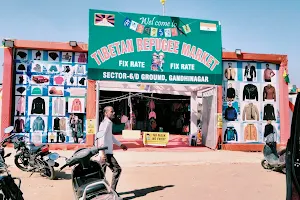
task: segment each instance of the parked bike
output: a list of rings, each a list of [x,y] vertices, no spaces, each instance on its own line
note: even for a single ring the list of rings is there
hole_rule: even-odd
[[[98,200],[102,199],[111,200],[118,200],[120,199],[115,191],[110,187],[108,182],[105,177],[105,173],[103,172],[102,168],[98,162],[90,160],[91,158],[99,153],[99,151],[107,149],[107,147],[103,148],[91,147],[93,148],[83,148],[76,151],[71,158],[67,159],[66,164],[59,169],[61,170],[68,166],[70,167],[75,166],[72,171],[71,178],[72,176],[72,183],[74,195],[76,200]]]
[[[8,170],[8,168],[5,162],[5,158],[10,156],[12,154],[10,153],[5,155],[5,151],[4,148],[6,147],[6,143],[9,142],[6,138],[0,144],[0,199],[7,200],[24,200],[22,191],[20,189],[21,183],[21,179],[13,177],[11,175]],[[5,133],[10,133],[13,129],[13,127],[9,127],[4,130]],[[15,182],[16,178],[19,182],[17,186]]]
[[[31,176],[35,172],[39,172],[43,176],[47,177],[51,180],[55,179],[55,174],[54,167],[58,167],[60,165],[56,161],[60,156],[56,153],[50,153],[48,145],[44,144],[37,146],[30,142],[25,142],[26,136],[19,134],[12,133],[13,128],[12,126],[11,135],[5,139],[15,144],[13,148],[17,150],[14,161],[16,166],[23,171],[27,171],[32,172]]]

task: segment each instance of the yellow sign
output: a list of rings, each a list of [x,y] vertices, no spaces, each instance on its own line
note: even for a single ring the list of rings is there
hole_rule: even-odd
[[[222,113],[217,113],[217,122],[222,122],[223,118],[222,120]]]
[[[87,134],[96,134],[95,125],[96,127],[96,119],[87,119]]]
[[[222,126],[222,122],[217,122],[217,128],[222,128],[223,124]]]
[[[167,132],[144,132],[143,135],[143,141],[144,145],[161,146],[167,146],[169,139],[169,133]]]

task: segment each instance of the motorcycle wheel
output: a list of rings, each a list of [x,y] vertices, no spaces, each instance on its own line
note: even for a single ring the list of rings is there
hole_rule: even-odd
[[[27,171],[28,169],[28,164],[29,162],[27,158],[25,161],[20,157],[20,154],[17,154],[15,157],[14,162],[17,167],[18,168],[23,171]],[[22,164],[21,164],[18,162],[20,158],[21,161],[22,159]],[[27,162],[27,164],[24,164],[24,162]]]
[[[42,177],[43,176],[46,176],[48,179],[53,180],[55,179],[55,172],[53,167],[52,166],[48,166],[50,165],[46,162],[44,162],[44,167],[41,172]]]
[[[261,162],[261,166],[265,169],[270,169],[270,167],[267,161],[266,160],[262,160]]]

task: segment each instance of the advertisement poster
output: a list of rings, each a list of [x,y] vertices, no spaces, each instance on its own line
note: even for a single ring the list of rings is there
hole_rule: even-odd
[[[143,135],[143,143],[146,147],[146,145],[153,146],[167,146],[169,139],[169,133],[167,132],[144,132]]]
[[[98,10],[90,10],[89,15],[89,71],[88,78],[95,80],[109,80],[131,82],[152,82],[186,84],[207,84],[222,85],[222,55],[221,26],[218,21],[201,20],[166,16],[138,14]]]
[[[86,87],[87,73],[86,67],[87,61],[87,53],[67,52],[17,49],[14,56],[15,66],[15,84],[14,97],[15,101],[14,108],[14,121],[15,131],[19,133],[28,135],[30,141],[36,143],[84,143],[86,134],[86,111],[85,106],[87,86]]]
[[[270,63],[252,62],[238,62],[227,61],[223,63],[224,80],[223,87],[223,139],[224,143],[264,143],[265,137],[269,134],[274,134],[277,142],[280,142],[280,127],[279,104],[279,65]]]

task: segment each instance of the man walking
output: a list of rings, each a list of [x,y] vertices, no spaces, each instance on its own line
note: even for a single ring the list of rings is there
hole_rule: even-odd
[[[98,142],[98,146],[101,146],[108,147],[108,149],[100,153],[100,163],[104,171],[105,174],[106,170],[106,166],[107,166],[112,170],[113,174],[112,181],[111,185],[112,189],[116,191],[116,189],[120,176],[122,170],[117,161],[113,155],[113,144],[120,146],[123,150],[127,150],[127,147],[123,144],[122,144],[116,139],[112,133],[112,126],[113,124],[111,120],[114,118],[114,114],[115,114],[113,107],[109,106],[108,106],[104,108],[104,114],[105,116],[99,127],[99,131],[97,135]]]

